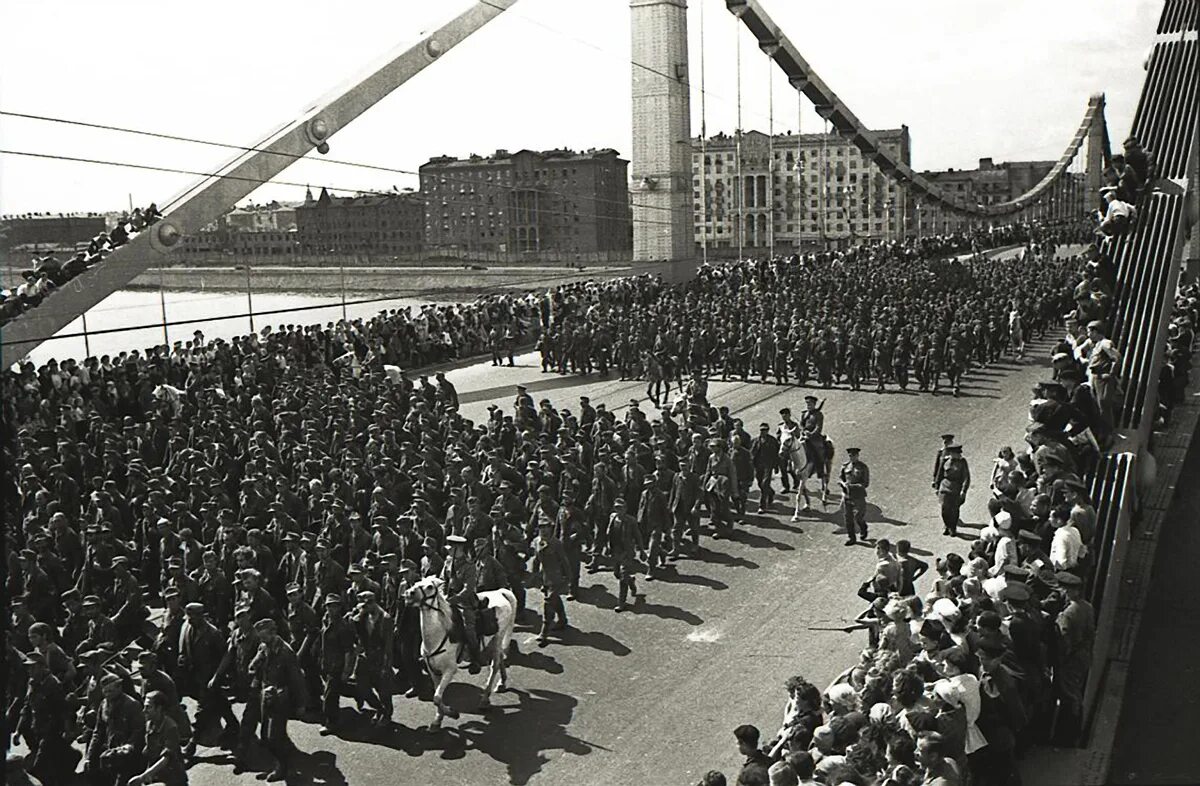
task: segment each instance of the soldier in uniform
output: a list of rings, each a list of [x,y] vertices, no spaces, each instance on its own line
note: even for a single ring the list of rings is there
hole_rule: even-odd
[[[238,722],[227,700],[214,697],[216,690],[209,687],[220,663],[225,650],[225,641],[219,629],[206,618],[203,603],[191,603],[184,609],[187,617],[180,635],[179,668],[181,678],[182,692],[198,700],[196,727],[198,732],[210,720],[214,712],[219,716],[218,722],[223,721],[227,730],[236,732]]]
[[[258,686],[263,726],[262,735],[263,743],[276,760],[276,765],[267,778],[268,782],[286,781],[294,745],[288,735],[287,726],[289,719],[305,705],[305,684],[295,653],[279,634],[275,620],[270,618],[262,618],[253,626],[261,641],[258,651],[248,668]]]
[[[700,490],[700,477],[694,472],[690,462],[682,462],[678,472],[674,473],[668,501],[668,506],[673,522],[671,557],[678,556],[686,534],[694,548],[698,546],[699,526],[698,502]]]
[[[910,338],[907,331],[902,333],[897,342],[892,357],[892,367],[894,376],[902,391],[906,391],[909,383],[909,368],[912,361],[913,351]]]
[[[21,709],[17,729],[30,749],[29,771],[44,782],[50,784],[67,782],[74,772],[79,756],[69,744],[66,737],[66,698],[63,684],[51,673],[45,656],[37,651],[22,658],[21,662],[28,670],[28,687]]]
[[[538,526],[538,534],[532,545],[534,552],[534,565],[533,572],[540,577],[540,585],[544,596],[543,605],[542,623],[538,638],[539,645],[545,645],[548,641],[549,630],[565,630],[569,625],[562,596],[570,591],[570,568],[565,550],[562,544],[554,534],[554,521],[541,520]]]
[[[450,550],[450,554],[441,571],[441,577],[445,584],[446,592],[462,632],[468,656],[470,660],[469,669],[470,674],[478,674],[481,667],[481,656],[476,626],[478,580],[474,562],[469,558],[466,539],[460,536],[452,535],[445,538]]]
[[[294,583],[286,586],[288,640],[295,652],[306,679],[307,693],[310,701],[315,701],[321,693],[320,669],[317,660],[317,640],[320,628],[320,618],[314,608],[304,600],[302,586]]]
[[[710,512],[712,523],[716,531],[713,536],[718,539],[722,533],[732,529],[731,511],[730,507],[732,491],[736,486],[735,468],[725,450],[725,442],[720,439],[709,439],[708,446],[711,451],[705,471],[702,488],[704,492],[706,504]]]
[[[623,495],[617,494],[616,501],[607,529],[608,547],[611,557],[615,576],[619,582],[618,603],[613,611],[620,612],[627,608],[626,601],[629,593],[641,598],[636,588],[637,553],[642,550],[641,534],[636,518],[626,512]]]
[[[1083,597],[1083,580],[1078,576],[1068,572],[1058,572],[1056,577],[1067,599],[1067,604],[1054,621],[1057,632],[1053,673],[1053,687],[1059,710],[1054,736],[1055,745],[1068,746],[1077,744],[1083,715],[1083,698],[1092,657],[1095,635],[1095,611]]]
[[[317,641],[318,659],[322,680],[321,704],[322,734],[332,733],[338,722],[340,699],[353,666],[353,656],[355,649],[355,632],[353,624],[344,615],[344,601],[340,595],[327,595],[324,600],[324,613]]]
[[[110,671],[101,677],[100,685],[103,696],[88,743],[85,772],[95,784],[120,784],[143,768],[146,726],[141,706],[123,690],[123,679]]]
[[[765,513],[773,503],[774,491],[772,487],[772,477],[779,459],[780,449],[780,443],[770,432],[770,427],[768,423],[761,423],[759,435],[753,439],[750,447],[751,459],[760,495],[758,513]]]
[[[246,769],[245,762],[250,745],[258,734],[261,717],[261,706],[249,666],[261,643],[251,620],[249,606],[238,606],[234,613],[234,627],[229,637],[226,652],[208,685],[219,712],[224,716],[229,708],[228,698],[221,686],[223,675],[232,669],[231,681],[235,699],[246,701],[240,723],[232,724],[237,734],[237,742],[234,752],[234,773],[239,774]]]
[[[394,620],[378,603],[375,591],[365,590],[357,593],[358,606],[352,616],[355,635],[357,660],[354,676],[358,699],[371,706],[375,713],[373,721],[376,725],[386,726],[390,724],[394,710],[392,694],[394,643]]]
[[[192,726],[185,707],[180,700],[180,695],[175,682],[168,674],[159,668],[156,654],[151,651],[143,651],[137,654],[137,665],[141,680],[141,692],[143,700],[148,693],[156,691],[163,694],[166,700],[166,711],[177,727],[179,741],[184,747],[185,755],[189,757],[195,753],[195,743],[193,739]]]
[[[839,482],[843,495],[844,521],[848,536],[847,545],[855,545],[859,538],[866,540],[868,536],[865,514],[867,492],[870,482],[869,467],[859,459],[860,448],[846,448],[848,458],[841,468],[839,475]]]
[[[952,442],[945,447],[942,462],[940,480],[937,489],[941,510],[941,515],[944,526],[943,535],[955,536],[960,519],[960,508],[964,504],[971,480],[969,467],[962,455],[962,446]]]
[[[181,733],[170,713],[171,705],[170,697],[162,691],[152,690],[144,696],[143,711],[146,721],[145,770],[128,780],[127,786],[187,786],[188,780],[184,761],[185,757],[181,749]]]
[[[953,443],[955,435],[947,433],[941,435],[942,444],[938,450],[933,463],[932,487],[936,493],[942,480],[942,473],[943,463],[946,453],[946,448]]]

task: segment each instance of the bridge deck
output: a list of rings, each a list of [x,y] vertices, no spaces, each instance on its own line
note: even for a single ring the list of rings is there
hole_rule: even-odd
[[[813,632],[806,627],[839,625],[835,618],[852,618],[863,608],[854,591],[873,569],[873,550],[846,546],[835,506],[793,525],[778,505],[770,516],[749,516],[731,540],[702,540],[702,559],[679,561],[676,575],[638,587],[647,590],[646,604],[634,613],[613,614],[615,583],[611,574],[584,575],[582,597],[567,607],[574,630],[540,651],[534,643],[535,629],[517,628],[521,651],[509,675],[515,691],[497,696],[497,708],[485,718],[473,712],[484,675],[453,686],[446,696],[465,714],[438,737],[415,729],[431,720],[431,704],[397,698],[396,728],[390,733],[368,731],[365,721],[352,740],[317,736],[315,725],[294,724],[293,735],[315,782],[352,784],[405,783],[467,784],[532,782],[541,784],[690,783],[713,767],[734,778],[740,763],[732,737],[733,726],[748,721],[771,735],[782,717],[783,679],[798,672],[822,687],[853,661],[865,642],[864,633]],[[953,548],[965,553],[967,541],[944,538],[927,475],[939,434],[947,430],[963,438],[977,485],[963,511],[968,524],[982,519],[993,451],[1021,437],[1031,385],[1046,373],[1040,359],[972,372],[959,399],[944,395],[826,391],[827,430],[840,448],[859,445],[872,471],[869,519],[872,537],[909,538],[927,561]],[[540,374],[535,353],[527,353],[514,368],[495,369],[488,362],[451,372],[468,418],[481,419],[492,401],[509,408],[515,383],[526,383],[535,399],[550,398],[558,407],[577,407],[579,394],[616,409],[645,396],[642,382]],[[751,432],[762,421],[775,423],[780,406],[801,407],[807,388],[715,382],[709,398],[742,418]],[[192,784],[254,783],[252,774],[232,777],[227,757],[212,748],[191,771]],[[1045,358],[1047,345],[1030,346],[1030,358]],[[531,590],[530,605],[540,608],[540,594]]]

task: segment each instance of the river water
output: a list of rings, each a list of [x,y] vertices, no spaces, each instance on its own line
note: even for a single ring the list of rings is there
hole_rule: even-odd
[[[198,329],[208,338],[230,338],[251,332],[250,305],[244,292],[163,291],[161,301],[159,291],[124,290],[113,293],[82,317],[77,319],[29,355],[29,360],[39,365],[51,359],[75,358],[81,360],[90,354],[97,356],[164,344],[163,309],[165,300],[166,322],[166,343],[189,340]],[[268,326],[325,323],[342,319],[343,308],[340,294],[334,296],[264,293],[253,295],[253,330],[259,331]],[[385,309],[419,306],[433,301],[426,299],[401,298],[378,300],[376,294],[347,294],[346,314],[349,318],[370,317]],[[306,310],[272,314],[263,313],[288,309]],[[82,335],[86,319],[87,340]]]

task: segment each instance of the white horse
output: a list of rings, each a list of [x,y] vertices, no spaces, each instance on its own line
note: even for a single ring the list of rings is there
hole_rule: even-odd
[[[811,508],[807,482],[814,474],[820,479],[822,507],[828,503],[829,483],[833,453],[832,447],[822,435],[819,441],[805,439],[801,436],[793,436],[785,439],[781,446],[781,454],[785,461],[781,471],[786,472],[793,467],[798,490],[792,521],[799,521],[801,511],[807,511]]]
[[[418,581],[404,593],[405,603],[419,609],[422,641],[422,658],[436,686],[433,698],[437,713],[429,728],[438,729],[445,717],[458,718],[458,712],[446,706],[443,699],[445,691],[459,667],[460,654],[466,644],[452,642],[450,638],[453,617],[450,603],[443,590],[444,583],[440,578],[432,576]],[[479,598],[495,610],[499,631],[491,636],[481,637],[480,647],[484,657],[490,660],[490,670],[481,705],[487,708],[494,692],[504,690],[507,685],[506,659],[515,624],[517,601],[508,588],[479,593]]]

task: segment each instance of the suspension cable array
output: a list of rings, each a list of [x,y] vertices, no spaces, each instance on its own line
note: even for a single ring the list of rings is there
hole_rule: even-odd
[[[826,123],[856,146],[863,156],[871,160],[887,175],[898,182],[912,196],[951,212],[978,218],[1011,216],[1022,212],[1050,193],[1087,140],[1104,126],[1104,98],[1101,93],[1091,97],[1082,122],[1063,154],[1041,181],[1016,198],[990,205],[972,204],[949,193],[918,173],[884,146],[873,131],[866,127],[819,76],[756,0],[726,0],[726,7],[755,37],[763,48],[788,77],[793,87],[809,99]],[[1107,165],[1107,153],[1103,162]]]

